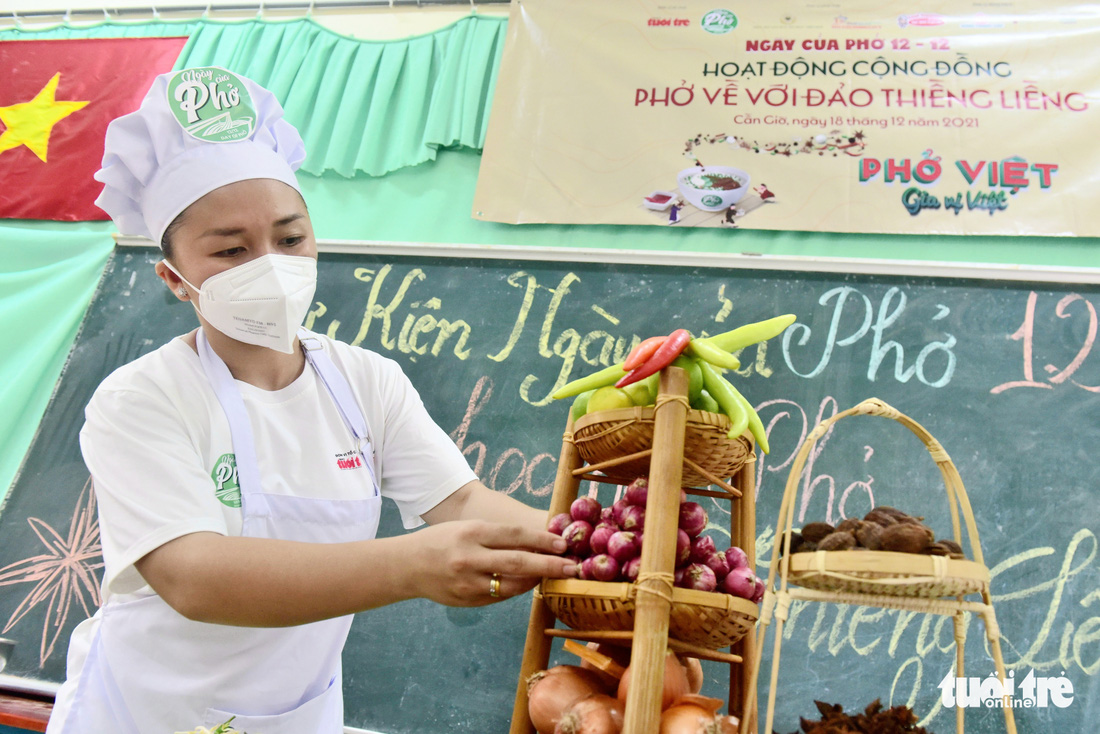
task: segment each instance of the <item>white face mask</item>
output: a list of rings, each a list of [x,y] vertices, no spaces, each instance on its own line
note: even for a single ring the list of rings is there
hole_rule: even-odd
[[[167,260],[163,261],[168,268],[199,294],[199,302],[195,307],[205,320],[220,332],[238,341],[268,348],[288,354],[293,353],[295,336],[311,306],[316,286],[316,260],[311,257],[269,254],[206,278],[201,290],[185,279]]]

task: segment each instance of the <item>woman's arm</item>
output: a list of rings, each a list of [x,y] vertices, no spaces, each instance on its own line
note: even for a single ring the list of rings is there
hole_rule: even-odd
[[[137,562],[137,569],[156,592],[179,613],[193,620],[231,625],[273,627],[301,624],[374,608],[418,597],[453,606],[480,606],[527,591],[543,577],[560,578],[575,576],[574,563],[553,554],[564,551],[564,541],[549,533],[527,527],[514,515],[508,524],[471,520],[446,521],[403,536],[337,544],[320,544],[198,533],[182,536],[160,546]],[[498,599],[488,595],[493,573],[503,575]],[[480,507],[483,498],[474,497],[472,507]]]
[[[476,519],[506,524],[517,524],[538,533],[545,531],[548,523],[548,516],[546,511],[533,508],[509,496],[490,489],[479,481],[472,481],[463,486],[422,516],[425,521],[433,525],[443,522],[455,520]]]

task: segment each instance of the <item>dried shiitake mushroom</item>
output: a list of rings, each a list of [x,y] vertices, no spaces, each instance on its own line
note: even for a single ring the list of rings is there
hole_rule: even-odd
[[[857,543],[855,535],[851,532],[838,530],[825,537],[817,545],[817,549],[825,551],[848,550],[856,547]]]
[[[868,521],[861,521],[855,533],[859,545],[869,550],[877,550],[881,549],[882,543],[881,537],[884,527],[874,522]]]
[[[849,518],[844,520],[836,526],[835,531],[854,533],[861,521],[857,518]]]
[[[882,529],[880,536],[882,550],[889,551],[912,553],[922,553],[934,540],[934,534],[930,529],[922,525],[906,522],[901,522]]]
[[[812,522],[802,527],[801,532],[802,537],[806,540],[814,543],[818,543],[836,529],[830,524],[825,522]]]
[[[960,544],[951,539],[939,539],[937,543],[947,548],[950,554],[962,556],[964,555],[964,551]]]

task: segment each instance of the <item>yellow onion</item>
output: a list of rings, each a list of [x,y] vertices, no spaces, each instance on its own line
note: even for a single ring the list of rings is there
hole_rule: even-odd
[[[681,654],[677,654],[678,659],[685,668],[689,685],[689,693],[693,694],[697,694],[701,691],[704,681],[704,675],[700,660],[696,658]]]
[[[617,734],[621,731],[624,715],[623,706],[616,698],[603,694],[596,694],[577,701],[560,719],[553,734]]]
[[[674,653],[670,652],[666,655],[664,676],[662,688],[661,709],[664,710],[689,693],[689,683],[685,668],[679,661]],[[633,665],[626,669],[619,683],[617,697],[625,706],[630,685],[631,672]]]
[[[527,679],[528,711],[532,723],[539,734],[553,734],[559,719],[579,700],[598,693],[605,693],[597,676],[591,671],[583,669],[577,666],[559,665],[548,670],[535,673]]]
[[[659,734],[737,734],[739,722],[737,718],[732,716],[724,716],[717,713],[723,705],[722,700],[689,693],[663,712],[661,718]]]
[[[605,655],[624,668],[629,665],[630,653],[630,648],[607,643],[587,642],[586,647],[601,655]],[[619,677],[603,670],[586,660],[582,659],[579,667],[590,670],[598,676],[605,687],[610,691],[615,690],[619,682]]]

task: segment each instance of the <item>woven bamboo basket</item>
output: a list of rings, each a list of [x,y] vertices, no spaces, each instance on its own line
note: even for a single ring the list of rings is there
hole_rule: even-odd
[[[962,543],[960,516],[965,523],[973,560],[884,551],[817,551],[790,554],[786,579],[792,584],[827,592],[855,593],[932,599],[986,592],[989,588],[990,576],[982,557],[976,525],[966,492],[955,465],[938,441],[918,423],[880,400],[872,398],[819,424],[808,436],[791,467],[778,525],[792,531],[793,505],[804,464],[813,446],[837,420],[852,415],[880,416],[900,422],[919,438],[939,468],[945,484],[956,543]],[[779,562],[781,573],[789,550],[788,546]]]
[[[669,623],[669,636],[678,640],[712,650],[728,647],[753,629],[758,616],[758,606],[750,601],[727,594],[674,588]],[[561,621],[573,629],[624,631],[634,629],[634,615],[637,586],[632,583],[601,582],[564,579],[543,581],[537,592]]]
[[[927,598],[936,598],[979,593],[989,585],[990,577],[987,567],[972,561],[945,557],[883,551],[820,551],[795,553],[791,556],[789,578],[791,582],[803,587],[821,590]]]
[[[580,417],[574,425],[573,440],[582,458],[590,465],[653,449],[655,406],[636,406],[628,408],[594,412]],[[731,424],[725,415],[695,410],[688,410],[683,456],[713,476],[722,479],[730,478],[742,467],[753,451],[750,436],[744,435],[731,440],[727,436]],[[628,482],[649,473],[650,456],[643,457],[601,469],[602,473],[613,480]],[[685,463],[683,470],[682,487],[703,487],[712,484],[712,480]]]

